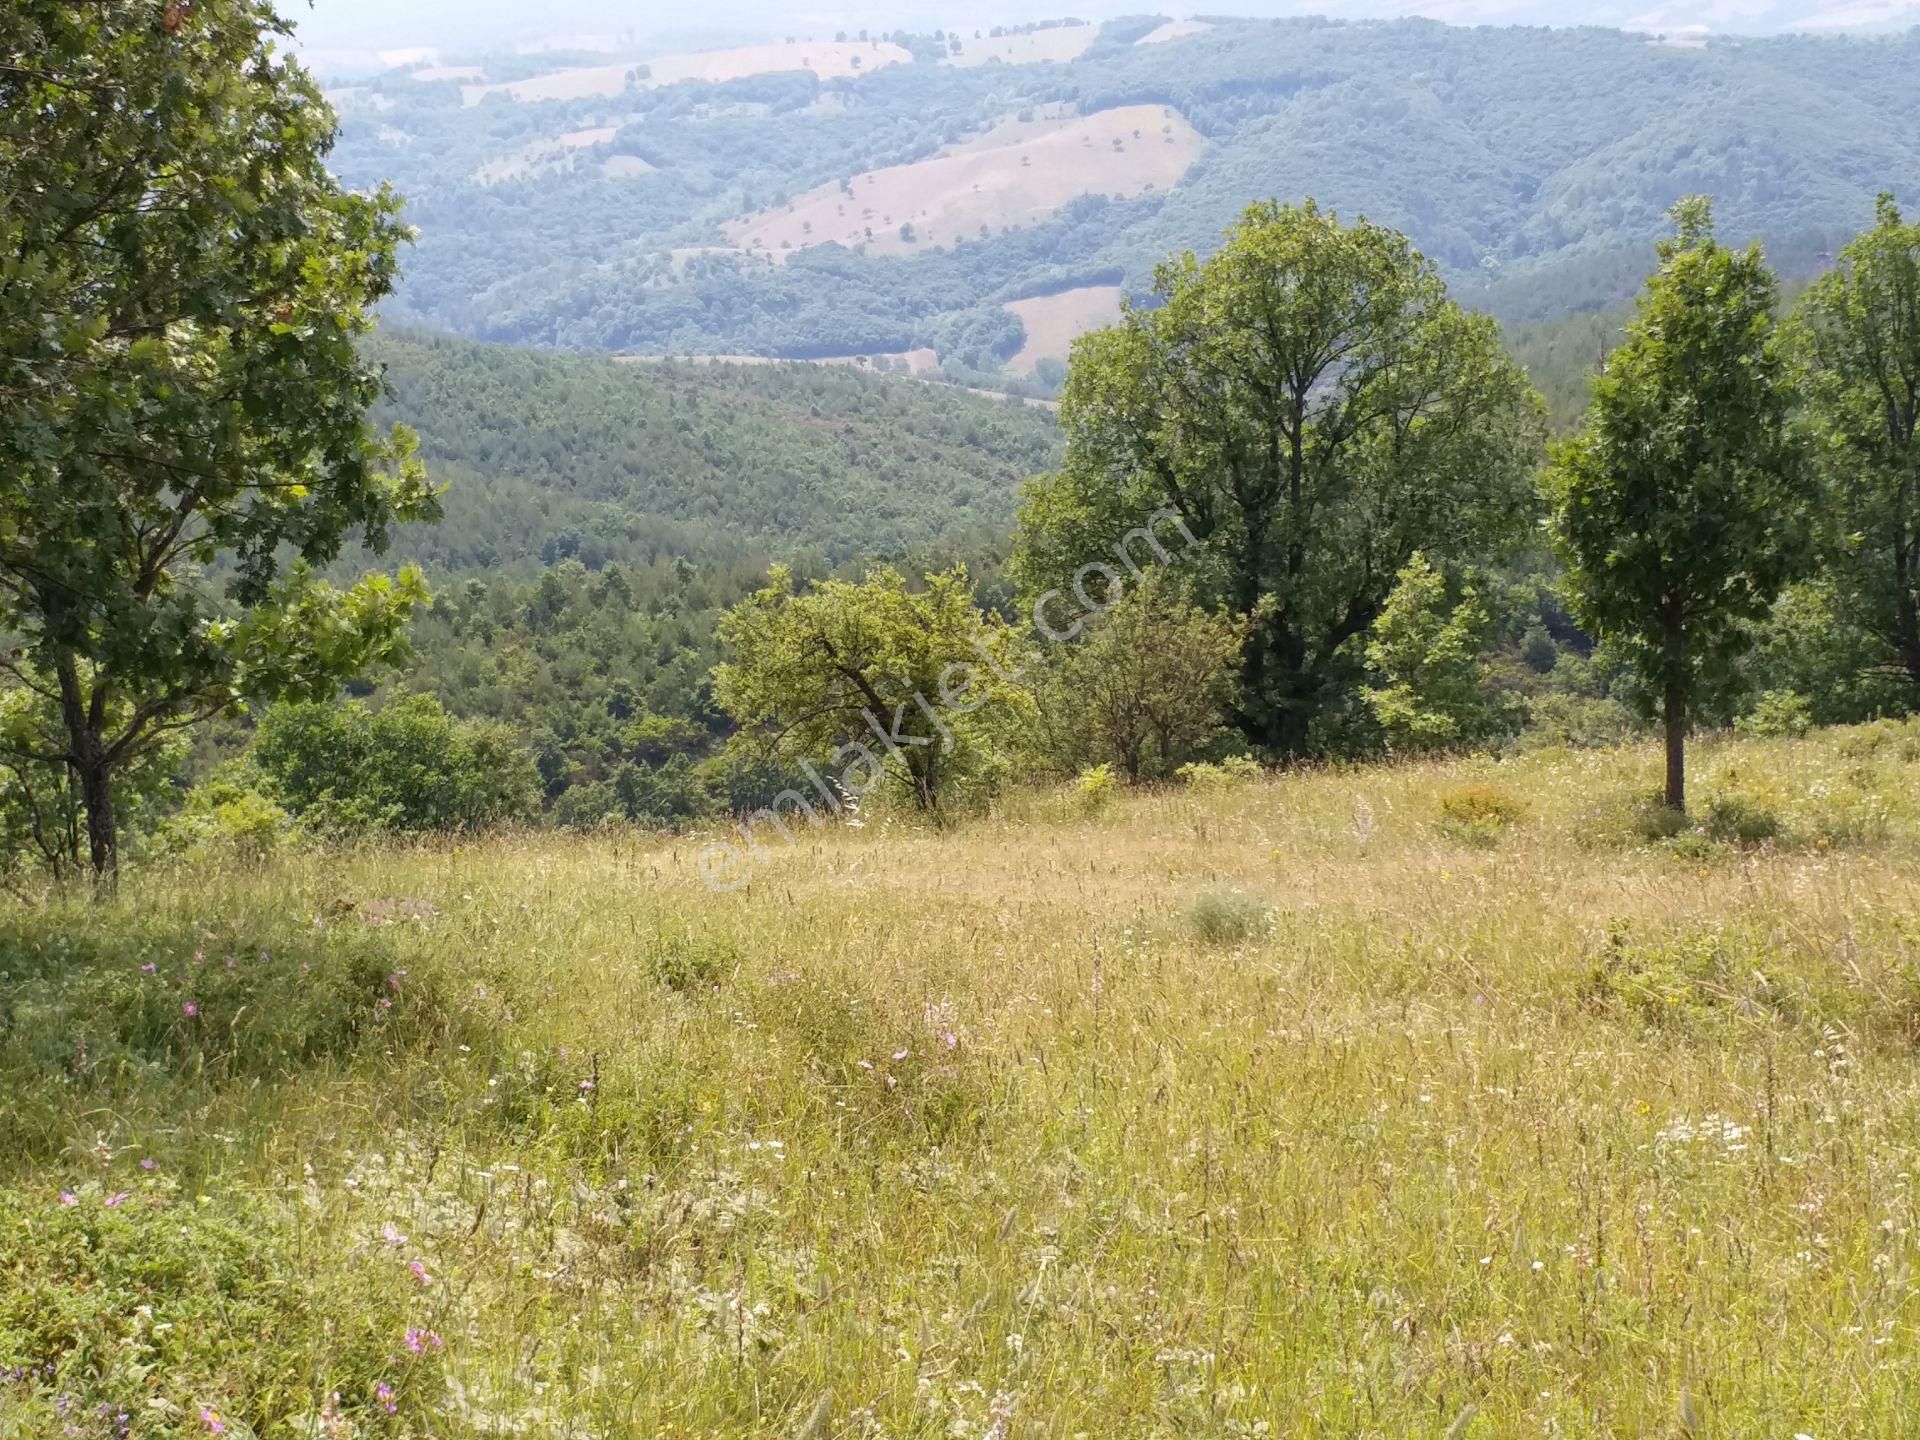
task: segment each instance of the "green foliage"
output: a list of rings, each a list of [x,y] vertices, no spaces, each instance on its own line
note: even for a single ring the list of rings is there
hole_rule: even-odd
[[[1513,727],[1513,721],[1490,684],[1486,656],[1495,623],[1472,580],[1450,596],[1446,577],[1418,552],[1398,574],[1395,588],[1383,607],[1366,650],[1369,667],[1380,683],[1367,688],[1364,694],[1392,749],[1412,753],[1460,749],[1482,744]]]
[[[1086,814],[1098,814],[1109,806],[1119,791],[1119,782],[1111,764],[1104,762],[1082,772],[1074,781],[1073,792],[1078,805]]]
[[[255,777],[235,767],[205,779],[190,791],[182,808],[159,828],[159,848],[191,864],[217,863],[228,860],[257,864],[271,857],[286,840],[291,822],[286,811],[257,787]]]
[[[1744,846],[1758,845],[1777,838],[1783,829],[1780,815],[1763,800],[1751,794],[1736,790],[1723,790],[1709,796],[1701,828],[1708,837],[1716,841]]]
[[[1805,697],[1792,690],[1768,690],[1758,696],[1739,722],[1741,732],[1762,738],[1799,738],[1807,734],[1814,725],[1812,709]]]
[[[1707,202],[1693,199],[1675,208],[1677,235],[1659,245],[1660,260],[1625,339],[1598,380],[1586,424],[1578,436],[1556,445],[1547,483],[1557,548],[1567,568],[1568,593],[1582,622],[1630,661],[1665,714],[1668,750],[1667,805],[1685,809],[1684,744],[1691,704],[1733,677],[1733,660],[1750,642],[1749,623],[1765,618],[1780,591],[1806,564],[1813,497],[1801,449],[1788,427],[1794,398],[1774,339],[1775,283],[1757,247],[1737,253],[1715,241]]]
[[[1190,789],[1203,793],[1212,793],[1241,787],[1262,777],[1266,772],[1257,760],[1245,755],[1228,756],[1217,762],[1192,762],[1178,768],[1177,775]]]
[[[718,631],[734,657],[714,671],[714,699],[748,732],[776,751],[825,762],[827,772],[846,793],[860,798],[891,773],[917,810],[932,813],[960,790],[994,783],[1004,768],[1007,737],[1031,709],[1031,698],[1014,679],[1009,631],[978,609],[964,567],[926,577],[926,589],[914,592],[897,570],[882,568],[860,583],[828,580],[799,593],[789,569],[775,566],[768,586],[727,613]]]
[[[397,551],[443,571],[506,570],[518,579],[572,557],[596,572],[617,561],[634,577],[679,558],[704,567],[819,556],[834,565],[938,542],[964,546],[1008,524],[1020,481],[1053,461],[1058,444],[1052,416],[1036,406],[859,372],[851,367],[622,364],[604,357],[546,354],[433,337],[387,326],[364,347],[393,390],[381,416],[418,428],[422,453],[451,483],[441,524],[401,530]]]
[[[1109,608],[1076,625],[1079,638],[1053,651],[1054,664],[1037,687],[1044,749],[1063,767],[1091,762],[1119,768],[1129,781],[1170,774],[1221,729],[1246,627],[1225,614],[1207,612],[1191,602],[1169,572],[1149,569]]]
[[[1890,193],[1879,198],[1875,226],[1842,250],[1837,267],[1814,284],[1797,309],[1791,333],[1807,399],[1806,423],[1820,459],[1831,523],[1826,557],[1839,612],[1880,645],[1880,664],[1904,674],[1909,705],[1920,698],[1920,223],[1905,223]]]
[[[1245,944],[1269,933],[1273,923],[1271,910],[1264,903],[1240,891],[1214,891],[1196,895],[1186,905],[1183,917],[1186,926],[1196,940],[1211,946],[1229,946]]]
[[[70,766],[80,789],[94,871],[111,872],[117,848],[111,775],[178,730],[254,696],[313,693],[397,651],[401,628],[421,595],[418,577],[370,578],[342,595],[313,577],[356,530],[377,551],[395,522],[432,517],[437,504],[403,430],[379,437],[363,417],[381,389],[378,374],[355,350],[375,303],[392,291],[403,228],[392,192],[350,193],[326,167],[334,116],[301,66],[274,51],[288,30],[259,0],[208,0],[159,12],[150,4],[73,5],[26,0],[0,18],[0,53],[33,61],[0,67],[0,164],[8,199],[0,214],[0,248],[10,259],[0,301],[0,615],[33,672],[10,671],[60,697],[63,744],[25,757]],[[220,564],[225,596],[202,573]]]
[[[1155,276],[1159,307],[1129,311],[1119,326],[1086,337],[1077,345],[1060,415],[1068,445],[1063,467],[1028,490],[1015,568],[1026,590],[1069,589],[1096,560],[1121,553],[1149,516],[1169,507],[1194,539],[1203,599],[1218,600],[1248,623],[1236,720],[1248,738],[1282,756],[1305,753],[1317,724],[1356,693],[1363,647],[1401,569],[1421,550],[1444,565],[1469,560],[1518,537],[1528,513],[1528,476],[1541,435],[1538,399],[1500,348],[1495,326],[1453,304],[1434,268],[1399,235],[1364,221],[1346,227],[1310,202],[1303,206],[1263,204],[1248,210],[1221,250],[1203,265],[1190,254],[1162,265]]]
[[[1442,792],[1439,798],[1437,826],[1448,837],[1471,845],[1486,846],[1494,844],[1511,828],[1526,821],[1531,811],[1524,799],[1507,786],[1491,781],[1475,781],[1456,785]]]
[[[426,1312],[399,1257],[381,1256],[346,1267],[302,1244],[293,1207],[239,1194],[195,1198],[164,1177],[78,1182],[68,1192],[0,1190],[0,1363],[0,1434],[179,1440],[326,1432],[323,1413],[338,1427],[365,1425],[397,1434],[432,1422],[442,1387],[440,1339],[420,1342],[419,1354],[401,1342],[410,1328],[425,1335]]]
[[[532,757],[507,727],[493,721],[452,719],[433,697],[403,698],[374,711],[358,701],[336,706],[311,703],[277,706],[262,718],[252,754],[277,799],[308,827],[334,835],[368,831],[443,831],[481,827],[529,817],[537,807],[538,777]]]

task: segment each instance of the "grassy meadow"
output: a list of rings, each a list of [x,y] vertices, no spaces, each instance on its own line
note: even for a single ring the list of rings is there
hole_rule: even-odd
[[[1318,772],[1114,797],[1032,792],[944,833],[881,818],[809,832],[729,896],[700,883],[699,840],[621,833],[286,854],[261,867],[132,874],[110,905],[47,896],[0,911],[0,1438],[62,1436],[1069,1437],[1174,1436],[1911,1436],[1920,1415],[1915,1219],[1920,1147],[1920,725],[1701,746],[1695,810],[1712,833],[1655,836],[1633,810],[1659,779],[1654,751],[1544,752],[1498,762]]]

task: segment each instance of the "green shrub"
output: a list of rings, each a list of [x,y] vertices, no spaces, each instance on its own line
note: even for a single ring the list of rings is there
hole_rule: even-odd
[[[1268,932],[1271,927],[1271,915],[1267,905],[1242,892],[1208,892],[1195,896],[1188,903],[1184,914],[1187,927],[1196,938],[1209,945],[1228,945],[1244,943]]]
[[[1111,764],[1103,763],[1081,773],[1074,783],[1074,795],[1080,809],[1087,814],[1095,814],[1105,809],[1112,801],[1118,791],[1118,779]]]
[[[1639,802],[1633,806],[1629,823],[1630,832],[1638,839],[1651,843],[1670,841],[1690,830],[1690,822],[1685,812],[1667,805],[1663,796],[1655,796]]]
[[[193,788],[181,810],[161,827],[157,837],[160,850],[191,863],[232,861],[259,865],[278,851],[288,838],[290,818],[285,810],[249,782],[247,775],[231,771],[217,774]]]
[[[1530,812],[1526,802],[1507,786],[1491,781],[1476,781],[1455,785],[1439,797],[1437,826],[1442,833],[1465,844],[1492,845],[1511,827],[1526,820]]]
[[[1590,1004],[1623,1010],[1652,1025],[1663,1026],[1688,1021],[1727,1003],[1731,997],[1723,936],[1712,930],[1639,942],[1624,925],[1614,925],[1591,965],[1581,993]]]
[[[1762,738],[1799,738],[1809,733],[1813,727],[1812,709],[1806,698],[1790,690],[1769,690],[1760,696],[1746,715],[1739,720],[1738,729],[1745,734]]]
[[[162,1175],[133,1172],[139,1177],[0,1193],[0,1435],[142,1440],[347,1433],[394,1435],[436,1433],[435,1411],[443,1397],[443,1343],[435,1332],[434,1293],[409,1271],[409,1251],[385,1247],[370,1255],[347,1256],[326,1247],[302,1246],[290,1210],[233,1194],[187,1200]]]
[[[710,935],[689,933],[655,936],[650,949],[650,959],[653,970],[660,982],[676,992],[689,993],[713,989],[736,969],[740,962],[740,952],[730,939]]]
[[[262,718],[252,759],[271,783],[277,799],[312,829],[329,835],[372,831],[421,832],[470,828],[530,817],[538,809],[539,779],[532,755],[498,722],[454,720],[432,696],[411,696],[373,711],[356,702],[343,705],[301,704],[276,706]]]
[[[1701,829],[1711,839],[1724,843],[1753,846],[1778,838],[1783,828],[1781,818],[1775,811],[1753,796],[1739,791],[1729,791],[1712,796],[1707,801]]]
[[[1265,772],[1258,761],[1248,756],[1230,756],[1217,763],[1194,762],[1181,766],[1176,773],[1192,789],[1203,792],[1211,792],[1234,788],[1257,779]]]

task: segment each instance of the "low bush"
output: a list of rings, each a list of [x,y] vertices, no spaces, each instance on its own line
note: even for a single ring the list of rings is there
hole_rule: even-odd
[[[1475,781],[1454,786],[1440,794],[1436,825],[1444,835],[1468,844],[1492,845],[1511,827],[1525,821],[1530,812],[1525,800],[1508,787],[1493,781]]]
[[[1777,839],[1783,831],[1783,822],[1776,811],[1754,796],[1740,791],[1728,791],[1712,796],[1707,801],[1700,829],[1711,839],[1726,844],[1753,846]]]
[[[289,1209],[240,1196],[185,1198],[159,1173],[135,1172],[138,1178],[0,1193],[0,1435],[84,1440],[174,1440],[308,1435],[433,1434],[444,1352],[429,1273],[412,1271],[406,1250],[390,1246],[356,1256],[301,1243]]]
[[[1074,783],[1074,795],[1081,812],[1091,815],[1099,813],[1111,803],[1118,790],[1118,779],[1111,764],[1103,763],[1081,773]]]
[[[1248,756],[1230,756],[1216,763],[1194,762],[1181,766],[1176,773],[1191,789],[1204,792],[1230,789],[1259,778],[1265,772],[1258,761]]]
[[[1208,892],[1193,897],[1186,906],[1184,917],[1188,929],[1201,942],[1211,945],[1231,945],[1244,943],[1269,932],[1272,921],[1270,910],[1265,904],[1242,892]]]

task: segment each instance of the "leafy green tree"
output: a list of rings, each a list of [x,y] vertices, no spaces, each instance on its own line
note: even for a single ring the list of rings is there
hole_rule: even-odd
[[[1202,599],[1216,598],[1253,623],[1244,649],[1236,721],[1250,739],[1284,756],[1309,750],[1316,721],[1356,691],[1366,640],[1402,569],[1419,549],[1446,563],[1483,555],[1524,530],[1543,425],[1538,397],[1502,350],[1495,324],[1454,304],[1433,267],[1400,235],[1362,220],[1349,228],[1311,204],[1254,206],[1204,265],[1189,254],[1157,268],[1158,308],[1137,311],[1076,345],[1060,414],[1068,445],[1062,468],[1029,487],[1015,567],[1026,590],[1079,585],[1122,550],[1148,514],[1171,506],[1194,539]]]
[[[1791,332],[1805,390],[1807,424],[1815,440],[1836,533],[1826,548],[1827,566],[1841,610],[1877,639],[1920,693],[1920,224],[1905,223],[1891,195],[1880,196],[1876,225],[1842,250],[1838,266],[1814,284],[1797,309]]]
[[[1443,751],[1482,744],[1511,727],[1512,717],[1493,686],[1486,657],[1494,628],[1493,618],[1475,583],[1468,582],[1451,596],[1446,576],[1422,554],[1416,554],[1400,573],[1367,647],[1368,664],[1380,683],[1366,689],[1366,699],[1393,749],[1404,752]]]
[[[251,756],[281,804],[313,828],[340,833],[371,831],[415,832],[464,830],[529,818],[537,811],[540,783],[531,754],[503,723],[481,720],[454,720],[433,697],[410,696],[373,711],[359,702],[337,705],[308,702],[275,706],[262,717]]]
[[[1243,621],[1193,605],[1168,571],[1148,570],[1112,608],[1088,622],[1084,636],[1068,648],[1041,690],[1041,711],[1050,751],[1071,770],[1090,764],[1117,766],[1134,782],[1150,773],[1169,774],[1220,729],[1247,628]]]
[[[1810,468],[1790,425],[1795,399],[1776,337],[1776,284],[1757,245],[1739,253],[1715,241],[1708,201],[1694,197],[1674,207],[1676,234],[1658,245],[1659,262],[1622,341],[1598,379],[1583,429],[1555,447],[1547,479],[1555,541],[1567,569],[1568,594],[1579,620],[1629,661],[1663,721],[1666,744],[1665,803],[1677,812],[1686,809],[1685,746],[1695,697],[1728,682],[1752,629],[1809,559],[1814,496]]]
[[[858,797],[890,767],[897,771],[917,809],[935,814],[956,787],[993,770],[1001,757],[1004,732],[1032,705],[1013,668],[1009,632],[979,609],[963,566],[927,577],[924,590],[912,591],[898,571],[883,567],[861,582],[830,580],[798,593],[787,567],[774,566],[767,587],[726,613],[718,632],[734,657],[714,671],[714,699],[752,736],[772,751],[810,759],[829,757],[827,781]]]
[[[423,593],[417,573],[367,579],[343,594],[314,577],[357,529],[377,551],[395,521],[433,516],[437,506],[404,432],[378,437],[363,418],[380,393],[380,375],[355,352],[372,304],[391,289],[403,230],[392,194],[348,194],[326,168],[335,119],[308,75],[275,47],[288,31],[264,0],[105,1],[16,0],[0,18],[0,481],[0,624],[17,646],[0,667],[59,708],[58,744],[12,752],[15,759],[69,768],[86,815],[89,859],[96,876],[110,877],[118,855],[113,777],[179,730],[259,696],[329,693],[342,677],[397,652],[404,623]]]

